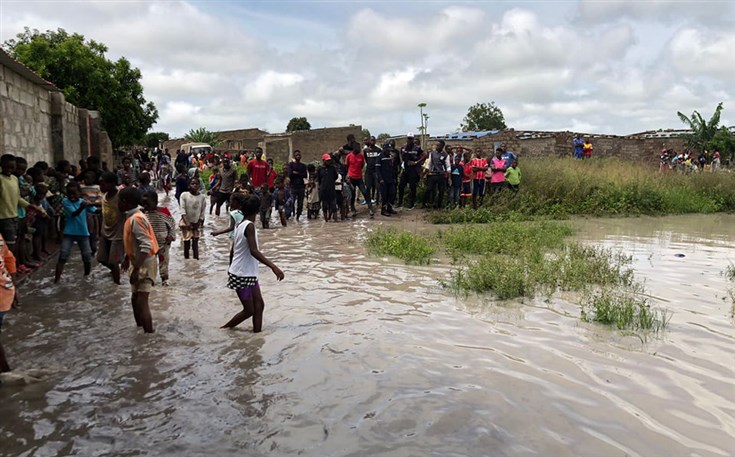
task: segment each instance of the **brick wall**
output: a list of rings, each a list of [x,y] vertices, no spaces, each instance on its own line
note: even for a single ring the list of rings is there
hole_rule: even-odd
[[[2,119],[3,140],[0,146],[3,152],[25,157],[31,165],[38,161],[51,161],[51,96],[47,90],[29,81],[5,66],[0,66],[0,115]]]
[[[0,63],[0,154],[8,153],[26,158],[30,165],[42,160],[52,165],[64,158],[75,164],[82,158],[94,152],[98,155],[100,150],[100,119],[98,113],[81,110],[72,104],[66,102],[61,92],[48,90],[54,86],[45,82],[25,68],[14,62],[3,53],[4,63]],[[96,136],[89,134],[89,125],[96,126]]]
[[[345,144],[347,135],[353,134],[358,142],[362,143],[361,133],[362,127],[358,125],[357,126],[339,127],[315,129],[304,131],[291,132],[292,150],[301,150],[304,162],[320,161],[321,157],[324,153],[336,151]]]
[[[465,140],[446,140],[447,145],[465,147],[473,150],[478,147],[486,154],[504,142],[509,149],[524,157],[571,157],[573,153],[572,141],[576,133],[571,132],[519,132],[509,129],[496,134]],[[617,157],[625,159],[640,161],[644,163],[657,164],[661,149],[670,148],[680,152],[685,148],[685,141],[681,138],[676,137],[662,138],[647,138],[639,136],[623,137],[619,136],[587,134],[582,137],[589,137],[592,144],[594,157]],[[397,145],[405,145],[405,137],[396,137]]]

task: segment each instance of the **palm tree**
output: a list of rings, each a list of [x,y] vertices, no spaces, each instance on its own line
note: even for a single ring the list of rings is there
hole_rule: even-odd
[[[207,130],[205,127],[199,127],[201,128],[191,130],[185,135],[185,139],[191,142],[200,143],[204,143],[208,144],[213,147],[218,146],[221,141],[217,138],[217,133]]]
[[[719,129],[720,118],[724,103],[720,102],[710,120],[706,122],[699,112],[695,110],[690,117],[687,116],[680,112],[676,112],[681,121],[689,126],[691,133],[684,135],[689,147],[696,151],[702,151],[708,147],[708,143],[710,143]]]

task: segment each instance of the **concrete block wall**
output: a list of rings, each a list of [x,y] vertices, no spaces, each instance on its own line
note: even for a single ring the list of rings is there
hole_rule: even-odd
[[[60,160],[64,159],[76,164],[79,160],[92,154],[99,155],[101,150],[112,145],[99,145],[106,140],[109,144],[109,137],[101,135],[101,119],[98,113],[78,108],[65,100],[61,92],[51,91],[4,65],[0,65],[0,154],[8,153],[26,158],[31,166],[37,161],[44,161],[52,165]]]
[[[361,132],[363,127],[359,126],[354,126],[316,129],[291,132],[292,151],[297,149],[301,151],[304,162],[320,161],[323,154],[329,152],[333,152],[337,150],[346,143],[346,138],[348,134],[353,134],[358,142],[362,143]]]
[[[38,161],[51,161],[51,96],[48,91],[24,78],[17,73],[4,66],[0,66],[0,115],[2,119],[2,141],[0,145],[0,153],[8,153],[25,157],[31,165]]]

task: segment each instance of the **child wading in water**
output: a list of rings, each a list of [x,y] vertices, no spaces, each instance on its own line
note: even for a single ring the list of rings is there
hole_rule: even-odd
[[[189,259],[190,248],[193,252],[193,259],[199,260],[199,239],[206,212],[206,197],[200,193],[200,183],[198,179],[191,179],[189,182],[189,191],[182,194],[180,198],[180,203],[182,214],[180,225],[182,232],[182,238],[184,242],[184,255],[185,259]]]
[[[78,245],[81,251],[84,267],[84,276],[88,276],[91,271],[92,252],[89,242],[90,235],[87,223],[87,214],[89,211],[94,212],[96,208],[81,198],[81,192],[79,184],[74,180],[67,185],[67,196],[63,200],[63,204],[65,220],[63,239],[59,257],[55,271],[55,282],[58,283],[63,272],[64,266],[71,254],[71,250],[74,244]]]
[[[162,286],[168,286],[169,272],[170,247],[175,238],[175,232],[176,224],[169,210],[164,207],[158,207],[158,194],[154,191],[142,192],[142,206],[155,234],[159,248],[157,255],[159,264],[158,269],[160,274]]]
[[[259,333],[262,329],[262,323],[264,307],[264,302],[258,282],[258,262],[262,263],[271,269],[279,282],[284,278],[284,273],[259,251],[257,234],[255,227],[255,220],[260,208],[260,200],[254,196],[249,196],[242,209],[244,220],[234,231],[233,259],[228,271],[228,280],[227,287],[235,290],[243,306],[243,310],[230,319],[222,328],[232,328],[251,317],[253,318],[253,331]]]
[[[125,258],[122,265],[122,270],[126,271],[131,265],[130,280],[132,294],[131,298],[134,315],[137,326],[142,327],[146,333],[154,333],[149,304],[149,296],[151,289],[155,283],[158,268],[156,256],[159,249],[157,239],[152,226],[145,214],[139,210],[139,206],[142,202],[142,196],[139,190],[133,187],[129,187],[120,191],[118,195],[118,208],[125,216],[123,235]]]
[[[230,218],[230,225],[225,229],[215,231],[211,232],[213,236],[216,236],[227,233],[229,234],[230,244],[228,251],[229,251],[229,262],[232,263],[233,251],[234,230],[237,228],[244,219],[242,208],[244,207],[248,197],[242,194],[233,193],[230,198],[229,205],[231,209],[229,212]]]

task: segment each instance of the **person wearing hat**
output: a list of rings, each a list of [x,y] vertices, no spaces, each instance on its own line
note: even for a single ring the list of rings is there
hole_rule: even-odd
[[[328,222],[336,213],[336,195],[335,184],[337,180],[338,173],[337,169],[334,165],[331,154],[323,154],[322,158],[323,162],[322,166],[318,168],[316,175],[316,181],[319,191],[319,196],[325,221]],[[336,216],[334,220],[336,221]]]
[[[398,190],[398,206],[402,208],[406,185],[410,186],[409,187],[408,210],[413,209],[415,205],[417,186],[421,176],[421,168],[425,159],[425,155],[420,147],[415,141],[414,134],[410,131],[407,136],[407,143],[401,150],[400,157],[404,168],[400,178]]]

